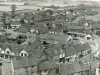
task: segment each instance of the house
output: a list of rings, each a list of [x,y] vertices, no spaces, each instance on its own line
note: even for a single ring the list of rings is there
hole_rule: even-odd
[[[24,57],[28,57],[30,53],[31,49],[27,46],[26,46],[19,52],[19,56]]]
[[[16,44],[7,43],[3,44],[5,43],[1,43],[0,46],[1,52],[0,50],[1,57],[6,58],[4,59],[9,59],[17,56],[24,57],[30,56],[29,55],[29,54],[31,50],[28,46],[24,46]]]
[[[60,14],[61,15],[56,15],[55,17],[55,21],[66,21],[66,15]]]
[[[75,60],[77,57],[77,51],[71,46],[66,46],[64,47],[65,49],[64,53],[65,51],[65,59],[66,61],[64,62],[67,62]]]
[[[63,26],[66,21],[58,20],[56,22],[55,20],[52,24],[52,27],[60,29],[62,26],[63,28]]]
[[[39,34],[44,34],[48,33],[48,28],[46,27],[40,27],[37,29]]]
[[[18,28],[20,32],[25,33],[29,32],[29,25],[28,28],[25,24],[25,26],[23,25]]]
[[[32,42],[30,42],[28,46],[32,49],[36,49],[42,45],[42,44],[41,40],[37,39],[36,39]]]
[[[60,68],[60,71],[59,71],[61,75],[69,75],[71,74],[76,75],[74,74],[78,75],[81,75],[84,71],[85,75],[88,75],[89,73],[90,65],[85,65],[85,63],[81,62],[81,63],[77,61],[75,61],[71,62],[62,64],[61,65],[59,68]],[[77,69],[76,70],[76,68],[77,68]]]
[[[6,32],[4,29],[0,29],[0,35],[4,35]]]
[[[30,31],[32,33],[39,33],[38,30],[38,28],[31,28]]]
[[[84,27],[82,26],[75,26],[71,25],[73,26],[67,26],[67,28],[66,28],[68,32],[83,32],[84,31]]]
[[[47,47],[47,49],[45,49],[45,52],[47,55],[49,59],[50,60],[56,61],[59,62],[60,58],[62,58],[61,55],[63,55],[63,52],[62,53],[60,52],[60,49],[57,47],[57,45],[51,45],[49,47]],[[60,54],[62,54],[60,55]]]
[[[77,58],[81,58],[81,54],[82,56],[82,57],[86,55],[91,53],[92,50],[89,44],[90,43],[82,43],[84,44],[79,43],[73,44],[75,43],[67,43],[69,44],[64,44],[62,48],[63,54],[64,55],[61,55],[63,59],[62,58],[62,62],[65,62],[63,63],[73,61],[77,59]]]
[[[49,71],[52,70],[56,69],[56,62],[54,61],[46,61],[42,62],[39,62],[37,70],[38,70],[39,74],[44,75],[48,75]]]
[[[35,59],[30,57],[31,58],[26,58],[18,57],[16,58],[15,58],[11,60],[12,68],[12,75],[30,75],[37,74],[37,69],[38,61],[37,60],[33,60]]]
[[[49,33],[59,34],[63,34],[63,29],[61,27],[60,29],[56,28],[55,29],[51,28],[53,29],[49,29]]]
[[[5,60],[0,57],[0,74],[3,75],[12,75],[12,67],[11,63],[10,63],[6,60]]]
[[[88,55],[87,54],[91,53],[92,49],[89,43],[85,43],[83,44],[82,45],[82,46],[84,50],[83,49],[84,53],[83,51],[84,55]]]
[[[54,34],[50,33],[48,34],[41,34],[40,37],[42,42],[44,40],[48,43],[56,44],[60,42],[67,43],[69,39],[70,40],[73,38],[71,36],[63,34]]]
[[[10,34],[12,35],[7,36],[7,40],[16,40],[19,36],[20,35]]]
[[[12,27],[10,28],[19,28],[21,25],[21,23],[17,21],[13,21],[15,22],[11,22],[10,26]]]
[[[80,56],[82,54],[84,56],[92,52],[90,51],[92,50],[89,44],[90,43],[82,43],[84,44],[80,44],[72,45],[72,46],[76,51],[78,56]]]
[[[76,39],[79,40],[81,38],[85,40],[92,40],[93,38],[93,34],[92,36],[93,33],[85,31],[84,33],[76,32],[68,32],[66,33],[74,38],[72,39]]]

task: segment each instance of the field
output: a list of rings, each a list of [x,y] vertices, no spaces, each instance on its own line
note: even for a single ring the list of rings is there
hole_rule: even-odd
[[[28,9],[37,10],[35,9],[39,8],[41,7],[33,6],[17,6],[17,9],[15,10],[23,10]],[[1,12],[4,11],[6,12],[11,11],[11,6],[0,6],[0,10]]]
[[[58,6],[62,7],[70,5],[77,5],[78,3],[79,2],[74,2],[68,3],[59,1],[49,2],[44,2],[46,1],[43,2],[39,1],[41,2],[37,1],[31,1],[29,2],[19,2],[19,4],[22,3],[29,3],[30,5],[25,6],[27,5],[23,5],[21,6],[17,5],[17,10],[21,10],[30,9],[37,10],[35,9],[40,8],[44,6],[52,6],[50,5]],[[6,4],[8,4],[8,5],[0,5],[0,11],[2,12],[3,11],[7,11],[5,12],[10,11],[11,11],[10,5],[9,4],[10,4],[14,3],[18,4],[18,2],[1,2],[0,4],[5,3]]]

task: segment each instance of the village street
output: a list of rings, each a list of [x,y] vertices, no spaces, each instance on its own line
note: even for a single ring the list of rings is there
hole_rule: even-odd
[[[100,38],[96,35],[92,35],[94,36],[94,40],[96,45],[96,49],[95,47],[91,54],[90,54],[87,55],[80,60],[84,61],[89,61],[95,59],[93,58],[95,54],[96,56],[98,53],[99,51],[100,53]]]

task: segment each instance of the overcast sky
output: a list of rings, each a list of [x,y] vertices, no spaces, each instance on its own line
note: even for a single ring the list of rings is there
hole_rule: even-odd
[[[100,1],[100,0],[71,0],[73,1]],[[69,1],[70,1],[70,0],[69,0]]]

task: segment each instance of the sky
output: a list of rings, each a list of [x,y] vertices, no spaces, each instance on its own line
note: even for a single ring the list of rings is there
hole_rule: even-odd
[[[100,1],[100,0],[72,0],[73,1]],[[68,0],[70,1],[72,1],[70,0]]]

